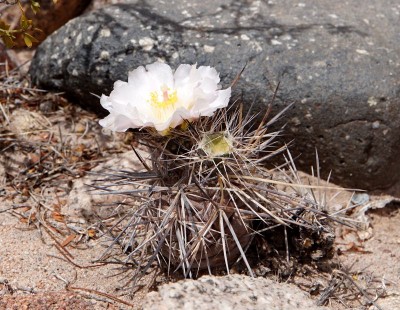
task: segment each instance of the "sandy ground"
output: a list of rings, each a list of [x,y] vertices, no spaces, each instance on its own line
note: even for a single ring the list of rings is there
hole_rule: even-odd
[[[0,238],[1,246],[0,255],[1,259],[0,266],[0,308],[13,305],[21,299],[24,303],[33,300],[33,304],[37,303],[37,296],[51,296],[46,303],[50,305],[60,299],[65,299],[71,296],[80,300],[82,309],[114,309],[113,305],[116,304],[115,309],[132,308],[127,305],[102,296],[97,293],[85,292],[84,290],[94,290],[112,295],[117,297],[124,288],[125,280],[118,277],[113,265],[97,266],[93,263],[105,249],[98,240],[89,242],[86,249],[67,249],[76,266],[66,261],[54,245],[56,243],[46,234],[41,235],[40,230],[34,228],[28,229],[12,216],[3,214],[0,229]],[[134,308],[139,308],[145,292],[138,292],[133,298],[121,297]],[[69,283],[74,287],[83,289],[71,289],[72,292],[79,292],[81,297],[77,298],[75,293],[68,293],[66,288]]]
[[[358,240],[355,240],[356,247],[352,247],[352,241],[346,243],[346,238],[341,242],[351,249],[339,257],[345,265],[349,266],[354,272],[354,278],[364,284],[367,281],[374,278],[375,284],[378,293],[385,291],[386,298],[378,299],[377,303],[383,309],[400,309],[400,205],[397,203],[392,203],[381,209],[370,210],[367,214],[370,219],[370,229],[365,232],[358,233]],[[358,279],[356,270],[364,273],[363,278]],[[361,239],[368,238],[365,240]]]

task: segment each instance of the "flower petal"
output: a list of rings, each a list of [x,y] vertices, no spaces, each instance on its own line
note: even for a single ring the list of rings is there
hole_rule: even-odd
[[[220,81],[219,75],[215,68],[213,68],[209,66],[200,66],[198,69],[199,74],[201,75],[203,79],[209,79],[213,81],[214,81],[214,83],[218,84]]]
[[[120,132],[125,132],[127,129],[132,128],[138,128],[136,127],[132,127],[132,123],[130,119],[124,115],[119,114],[119,115],[110,114],[105,118],[99,121],[99,123],[102,127],[107,128],[113,131]]]
[[[101,125],[115,131],[124,131],[130,128],[152,127],[161,132],[180,125],[186,120],[193,120],[203,116],[211,116],[217,109],[228,106],[231,89],[220,90],[219,82],[220,80],[218,72],[212,67],[183,64],[179,66],[174,74],[168,65],[160,62],[156,62],[145,67],[141,66],[129,73],[128,82],[119,81],[115,82],[113,90],[109,96],[103,95],[100,100],[101,105],[110,112],[109,116],[100,121]]]
[[[168,65],[164,63],[159,62],[155,62],[155,63],[145,66],[148,71],[148,73],[147,74],[152,84],[153,85],[157,87],[155,88],[159,88],[165,85],[169,88],[174,88],[174,79],[171,67]]]
[[[191,70],[193,66],[196,67],[196,65],[182,64],[176,69],[176,70],[174,74],[174,79],[175,87],[178,88],[188,84],[190,77]]]

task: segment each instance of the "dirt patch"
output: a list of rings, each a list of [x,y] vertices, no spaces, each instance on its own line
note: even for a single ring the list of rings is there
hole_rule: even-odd
[[[351,251],[340,256],[345,264],[353,265],[353,270],[366,270],[378,278],[387,285],[388,294],[396,294],[400,297],[400,211],[400,205],[397,203],[392,203],[383,208],[368,211],[366,215],[370,217],[370,223],[372,230],[370,236],[367,240],[361,241],[360,244],[362,250],[358,251]]]
[[[59,298],[65,301],[72,299],[81,301],[77,304],[84,309],[103,309],[114,303],[123,308],[132,308],[122,303],[124,301],[129,304],[139,307],[145,291],[138,293],[132,298],[128,296],[118,296],[126,289],[125,284],[126,280],[116,276],[115,266],[109,265],[100,265],[93,262],[106,250],[101,240],[93,240],[87,243],[85,249],[75,249],[68,247],[69,257],[73,264],[66,259],[57,247],[55,241],[46,233],[33,227],[29,228],[13,216],[1,214],[0,237],[1,246],[0,253],[0,294],[5,305],[13,305],[14,300],[17,306],[21,303],[39,307],[42,303],[51,305]],[[123,301],[115,301],[99,294],[100,292],[113,296]],[[62,309],[61,304],[54,303],[58,306]],[[77,297],[77,293],[85,298]],[[68,307],[69,303],[64,306]]]

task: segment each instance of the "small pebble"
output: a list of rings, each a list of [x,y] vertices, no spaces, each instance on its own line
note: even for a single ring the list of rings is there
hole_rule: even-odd
[[[364,193],[357,193],[359,194],[354,194],[351,200],[352,203],[356,205],[362,205],[368,203],[370,199],[368,194]]]

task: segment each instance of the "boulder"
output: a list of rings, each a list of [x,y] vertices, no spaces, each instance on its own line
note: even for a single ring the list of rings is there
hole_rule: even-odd
[[[143,303],[143,310],[192,309],[199,309],[203,310],[212,309],[225,309],[246,310],[248,309],[261,310],[267,309],[272,310],[285,310],[300,309],[319,310],[328,309],[325,307],[316,306],[309,296],[293,284],[279,283],[263,278],[253,278],[241,275],[231,275],[222,277],[205,276],[197,280],[185,280],[160,286],[157,292],[152,292],[147,295]]]
[[[110,94],[114,80],[127,80],[128,71],[160,59],[176,66],[181,63],[194,63],[215,66],[220,73],[224,86],[229,85],[246,64],[246,68],[234,90],[234,98],[241,97],[247,107],[255,101],[256,111],[263,111],[279,81],[280,88],[273,106],[274,113],[294,102],[294,106],[281,121],[287,123],[285,135],[287,141],[295,139],[292,149],[293,156],[301,155],[298,161],[298,168],[308,171],[315,162],[315,151],[318,150],[323,177],[332,172],[332,181],[345,186],[372,190],[387,189],[400,181],[400,117],[400,39],[396,25],[399,20],[400,8],[397,0],[385,0],[385,6],[373,0],[364,0],[362,7],[356,2],[346,2],[323,0],[310,0],[305,2],[281,1],[206,1],[176,0],[172,3],[168,1],[137,1],[106,7],[70,21],[40,45],[32,62],[30,71],[34,84],[42,88],[63,91],[86,107],[100,109],[99,100],[93,95]]]

